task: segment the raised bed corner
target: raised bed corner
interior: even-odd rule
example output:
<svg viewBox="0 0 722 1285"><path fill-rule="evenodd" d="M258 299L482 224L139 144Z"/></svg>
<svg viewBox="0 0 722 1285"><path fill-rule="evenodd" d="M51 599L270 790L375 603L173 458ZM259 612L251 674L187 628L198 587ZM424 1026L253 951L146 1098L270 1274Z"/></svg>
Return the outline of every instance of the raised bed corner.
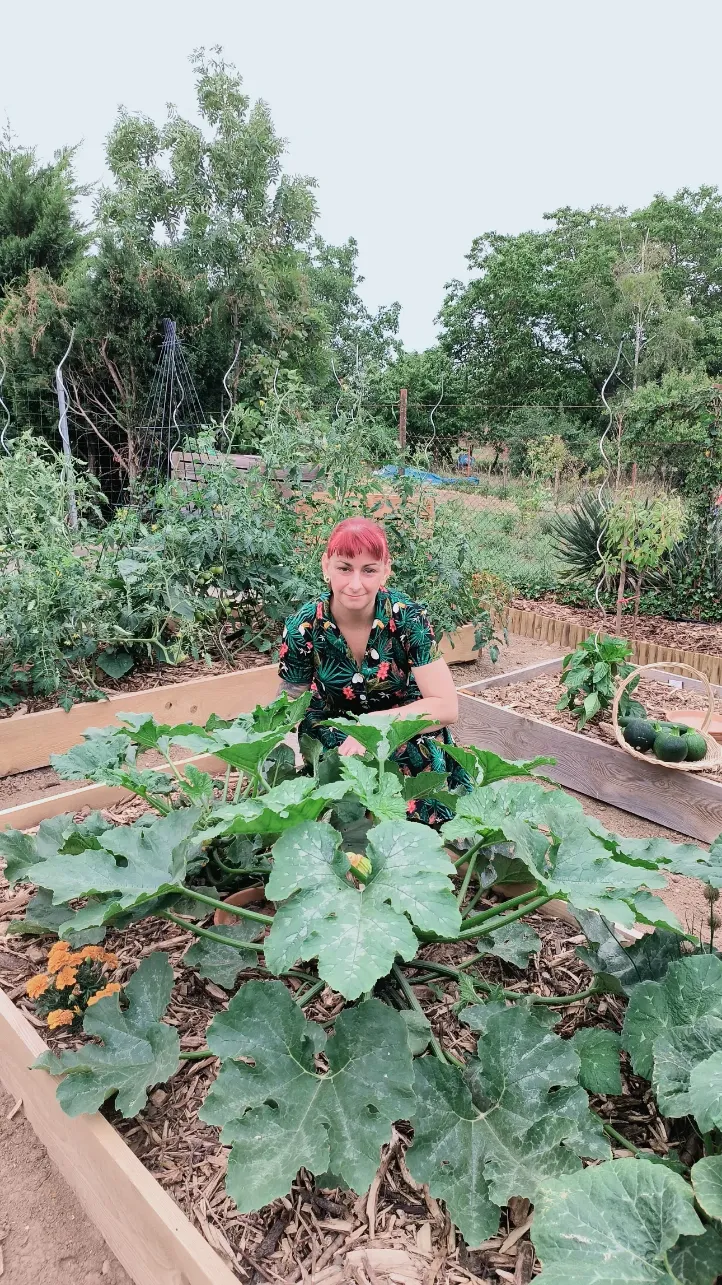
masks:
<svg viewBox="0 0 722 1285"><path fill-rule="evenodd" d="M98 1113L70 1119L56 1102L56 1081L44 1071L31 1071L31 1064L48 1046L0 988L0 1080L14 1099L22 1099L25 1115L57 1167L135 1285L239 1285L234 1274L135 1155L108 1121Z"/></svg>

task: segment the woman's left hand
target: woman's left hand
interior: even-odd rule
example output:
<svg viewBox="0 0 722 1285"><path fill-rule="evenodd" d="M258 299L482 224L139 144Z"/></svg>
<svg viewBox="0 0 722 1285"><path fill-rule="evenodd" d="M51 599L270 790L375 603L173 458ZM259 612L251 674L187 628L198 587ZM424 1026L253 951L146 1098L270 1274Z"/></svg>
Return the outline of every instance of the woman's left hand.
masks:
<svg viewBox="0 0 722 1285"><path fill-rule="evenodd" d="M338 751L340 756L347 756L358 755L363 756L365 752L365 747L349 735L340 746Z"/></svg>

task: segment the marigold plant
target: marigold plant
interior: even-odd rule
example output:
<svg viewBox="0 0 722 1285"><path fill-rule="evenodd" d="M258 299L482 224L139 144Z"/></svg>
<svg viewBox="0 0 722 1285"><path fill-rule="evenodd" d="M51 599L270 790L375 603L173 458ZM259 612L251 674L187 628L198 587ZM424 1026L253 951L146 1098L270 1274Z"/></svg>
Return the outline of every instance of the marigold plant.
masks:
<svg viewBox="0 0 722 1285"><path fill-rule="evenodd" d="M52 1030L65 1026L79 1026L86 1009L105 996L120 992L120 983L108 983L105 974L119 965L116 954L97 945L88 945L72 951L69 942L61 940L54 943L49 952L46 972L31 977L26 984L26 992L29 998L35 1001L38 1014L46 1018L48 1027Z"/></svg>

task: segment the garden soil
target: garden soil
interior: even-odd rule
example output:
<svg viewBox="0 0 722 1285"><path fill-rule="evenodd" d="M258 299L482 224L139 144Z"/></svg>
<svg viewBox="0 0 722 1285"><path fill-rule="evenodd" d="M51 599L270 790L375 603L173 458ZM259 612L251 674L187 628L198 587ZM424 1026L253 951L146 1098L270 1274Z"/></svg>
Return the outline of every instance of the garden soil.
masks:
<svg viewBox="0 0 722 1285"><path fill-rule="evenodd" d="M712 623L673 621L660 616L642 616L635 622L631 613L625 613L622 617L621 635L626 639L652 642L662 646L704 654L722 655L722 623ZM600 629L611 636L616 634L614 615L601 616L598 610L576 608L557 602L552 596L538 600L516 599L512 600L511 606L520 610L526 610L557 619L569 620L588 629Z"/></svg>
<svg viewBox="0 0 722 1285"><path fill-rule="evenodd" d="M3 1285L70 1285L132 1285L131 1280L108 1249L100 1234L88 1220L74 1195L58 1172L24 1116L22 1106L15 1112L13 1100L0 1087L0 1278Z"/></svg>

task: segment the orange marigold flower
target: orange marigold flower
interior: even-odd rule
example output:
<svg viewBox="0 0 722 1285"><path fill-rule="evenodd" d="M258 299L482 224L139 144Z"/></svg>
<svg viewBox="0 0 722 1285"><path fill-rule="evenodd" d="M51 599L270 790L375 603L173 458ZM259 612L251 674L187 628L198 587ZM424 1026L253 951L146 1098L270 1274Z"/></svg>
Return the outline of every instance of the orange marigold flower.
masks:
<svg viewBox="0 0 722 1285"><path fill-rule="evenodd" d="M108 951L101 947L96 945L92 945L83 948L76 953L83 959L106 964L112 968L116 968L118 964L117 956L112 952Z"/></svg>
<svg viewBox="0 0 722 1285"><path fill-rule="evenodd" d="M42 973L35 975L28 980L26 984L26 993L32 999L36 999L44 994L48 989L51 984L51 977L47 974Z"/></svg>
<svg viewBox="0 0 722 1285"><path fill-rule="evenodd" d="M65 1009L56 1009L49 1013L47 1019L47 1024L50 1029L55 1029L62 1026L71 1025L74 1019L74 1014L71 1010Z"/></svg>
<svg viewBox="0 0 722 1285"><path fill-rule="evenodd" d="M58 971L68 963L68 957L70 950L69 944L65 941L59 940L53 944L50 950L48 958L48 968L49 972L54 973Z"/></svg>
<svg viewBox="0 0 722 1285"><path fill-rule="evenodd" d="M77 968L67 965L57 973L55 981L56 988L60 990L72 987L76 984L77 976Z"/></svg>
<svg viewBox="0 0 722 1285"><path fill-rule="evenodd" d="M119 992L121 988L119 983L110 983L97 992L88 999L88 1007L92 1006L101 999L112 994Z"/></svg>

